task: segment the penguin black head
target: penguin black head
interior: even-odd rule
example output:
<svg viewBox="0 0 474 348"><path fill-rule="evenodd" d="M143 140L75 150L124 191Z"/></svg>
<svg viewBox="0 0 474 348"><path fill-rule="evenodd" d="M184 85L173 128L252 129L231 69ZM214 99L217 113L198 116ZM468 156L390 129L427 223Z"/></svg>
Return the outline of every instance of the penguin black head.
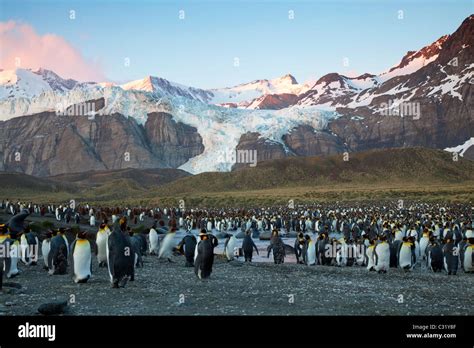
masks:
<svg viewBox="0 0 474 348"><path fill-rule="evenodd" d="M87 232L85 231L79 231L77 234L77 238L80 239L87 239Z"/></svg>
<svg viewBox="0 0 474 348"><path fill-rule="evenodd" d="M0 235L6 234L7 232L7 226L4 224L0 224Z"/></svg>
<svg viewBox="0 0 474 348"><path fill-rule="evenodd" d="M246 230L245 234L248 236L249 234L250 236L251 231L250 230Z"/></svg>

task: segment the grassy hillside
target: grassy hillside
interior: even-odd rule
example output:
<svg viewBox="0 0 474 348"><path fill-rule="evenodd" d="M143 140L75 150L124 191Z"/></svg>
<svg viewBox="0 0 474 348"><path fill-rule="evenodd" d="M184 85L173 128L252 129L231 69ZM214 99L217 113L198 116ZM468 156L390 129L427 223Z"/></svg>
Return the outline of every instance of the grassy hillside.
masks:
<svg viewBox="0 0 474 348"><path fill-rule="evenodd" d="M91 172L58 176L46 179L37 178L21 174L0 174L8 184L0 186L0 197L19 198L38 202L65 201L71 199L103 204L132 204L136 205L157 204L175 205L183 198L188 206L243 206L285 204L291 199L298 203L321 201L354 201L403 199L432 201L443 200L468 202L474 200L474 162L463 158L453 162L451 154L443 151L419 148L375 150L351 154L348 161L344 161L342 155L323 157L294 157L257 163L257 167L249 167L226 173L205 173L193 176L179 170L168 169L140 170L136 169L102 172Z"/></svg>

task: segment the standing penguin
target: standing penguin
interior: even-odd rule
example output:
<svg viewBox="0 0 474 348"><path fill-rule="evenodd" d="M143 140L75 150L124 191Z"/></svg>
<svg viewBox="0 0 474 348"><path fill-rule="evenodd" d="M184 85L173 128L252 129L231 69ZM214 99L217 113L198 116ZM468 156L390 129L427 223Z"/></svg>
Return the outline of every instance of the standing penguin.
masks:
<svg viewBox="0 0 474 348"><path fill-rule="evenodd" d="M434 272L440 272L443 268L443 253L442 248L439 243L439 242L432 238L429 244L428 243L426 254L427 252L427 267Z"/></svg>
<svg viewBox="0 0 474 348"><path fill-rule="evenodd" d="M306 235L306 263L308 266L315 265L316 263L316 247L314 242L309 235Z"/></svg>
<svg viewBox="0 0 474 348"><path fill-rule="evenodd" d="M195 251L197 245L197 241L195 237L195 236L190 233L187 233L186 235L177 246L178 251L185 255L186 262L185 263L185 267L193 267L194 265Z"/></svg>
<svg viewBox="0 0 474 348"><path fill-rule="evenodd" d="M445 244L443 248L444 262L444 268L448 275L456 275L459 264L459 254L458 249L455 244L455 241L449 238L447 238Z"/></svg>
<svg viewBox="0 0 474 348"><path fill-rule="evenodd" d="M21 234L20 240L21 260L25 265L36 265L38 260L39 241L34 232L28 231L28 232Z"/></svg>
<svg viewBox="0 0 474 348"><path fill-rule="evenodd" d="M422 238L421 238L419 243L420 247L420 255L417 256L421 257L421 260L425 260L426 258L426 249L429 243L430 234L428 229L426 227L423 231Z"/></svg>
<svg viewBox="0 0 474 348"><path fill-rule="evenodd" d="M66 274L67 271L68 247L62 234L58 232L55 236L51 238L50 249L48 255L48 259L49 275Z"/></svg>
<svg viewBox="0 0 474 348"><path fill-rule="evenodd" d="M92 248L91 243L87 240L87 236L85 232L79 232L76 239L71 246L71 253L72 255L71 262L73 273L73 278L75 283L86 283L90 278L92 274Z"/></svg>
<svg viewBox="0 0 474 348"><path fill-rule="evenodd" d="M279 235L278 230L273 230L272 235L270 242L270 244L267 248L267 258L269 258L271 250L272 251L273 250L274 263L276 264L280 264L284 263L285 253L285 249L284 244L280 236Z"/></svg>
<svg viewBox="0 0 474 348"><path fill-rule="evenodd" d="M197 250L194 264L194 268L196 276L200 279L204 279L209 278L212 272L212 268L214 259L214 247L212 242L209 238L204 228L199 235L200 240L196 247Z"/></svg>
<svg viewBox="0 0 474 348"><path fill-rule="evenodd" d="M46 270L50 269L49 268L48 260L48 256L50 251L51 245L50 247L51 239L53 235L52 231L48 231L46 234L45 239L42 241L41 248L43 258L44 266L43 268Z"/></svg>
<svg viewBox="0 0 474 348"><path fill-rule="evenodd" d="M253 252L254 248L258 256L259 254L258 250L250 234L250 230L246 230L244 238L242 244L242 248L244 256L245 262L252 262Z"/></svg>
<svg viewBox="0 0 474 348"><path fill-rule="evenodd" d="M374 271L375 270L374 265L374 254L375 244L375 240L371 239L369 242L369 246L367 248L366 254L366 258L367 270L372 271Z"/></svg>
<svg viewBox="0 0 474 348"><path fill-rule="evenodd" d="M295 238L294 248L296 256L296 260L298 264L303 263L304 263L304 256L303 249L305 248L306 240L303 233L301 232L299 233L298 234L296 240Z"/></svg>
<svg viewBox="0 0 474 348"><path fill-rule="evenodd" d="M113 288L124 287L129 278L132 282L134 279L134 255L129 237L122 232L122 228L126 230L126 220L122 220L121 225L115 224L113 231L109 236L107 240L107 262L111 284Z"/></svg>
<svg viewBox="0 0 474 348"><path fill-rule="evenodd" d="M399 254L398 253L399 268L406 270L404 271L408 271L412 270L415 265L414 253L415 247L414 243L411 240L412 237L406 238L408 237L403 237L403 241L400 247Z"/></svg>
<svg viewBox="0 0 474 348"><path fill-rule="evenodd" d="M170 232L165 235L160 246L159 254L159 258L165 258L170 262L172 262L171 258L173 249L175 247L175 243L174 239L176 235L176 231L173 228Z"/></svg>
<svg viewBox="0 0 474 348"><path fill-rule="evenodd" d="M234 235L229 235L229 236L226 240L224 246L224 253L228 261L232 261L234 258L234 248L235 248L237 244L237 240Z"/></svg>
<svg viewBox="0 0 474 348"><path fill-rule="evenodd" d="M463 268L466 273L470 273L474 272L474 237L470 238L468 238L468 242L467 243L464 247L462 253L463 251L463 265L462 263Z"/></svg>
<svg viewBox="0 0 474 348"><path fill-rule="evenodd" d="M12 278L20 274L20 273L17 267L18 259L20 255L20 249L19 242L11 238L6 225L1 223L0 228L0 243L2 246L2 254L6 254L1 256L2 263L0 263L0 267L5 274L7 278Z"/></svg>
<svg viewBox="0 0 474 348"><path fill-rule="evenodd" d="M108 237L111 233L109 228L106 223L102 223L99 227L99 229L96 235L97 254L97 258L99 267L103 267L106 266L107 262L107 241Z"/></svg>
<svg viewBox="0 0 474 348"><path fill-rule="evenodd" d="M158 255L159 253L160 245L160 241L159 236L155 228L156 228L156 223L150 228L149 235L149 251L150 255Z"/></svg>
<svg viewBox="0 0 474 348"><path fill-rule="evenodd" d="M390 267L390 247L387 241L385 236L380 236L377 244L374 249L374 268L376 272L383 273L387 273Z"/></svg>

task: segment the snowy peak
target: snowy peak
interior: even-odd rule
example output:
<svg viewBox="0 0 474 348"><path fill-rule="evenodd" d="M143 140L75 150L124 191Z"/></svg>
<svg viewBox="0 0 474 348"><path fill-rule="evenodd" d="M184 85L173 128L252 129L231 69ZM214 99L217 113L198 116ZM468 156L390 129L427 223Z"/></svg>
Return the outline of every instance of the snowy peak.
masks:
<svg viewBox="0 0 474 348"><path fill-rule="evenodd" d="M120 86L124 90L136 90L160 94L161 96L180 97L184 97L204 102L208 102L213 96L211 92L197 88L185 86L177 83L171 82L165 79L153 76L148 76L142 79L129 82Z"/></svg>
<svg viewBox="0 0 474 348"><path fill-rule="evenodd" d="M433 43L417 51L410 51L404 56L399 64L393 67L380 75L381 80L386 81L392 78L403 75L407 75L413 73L437 59L440 52L444 43L450 37L448 35L443 36Z"/></svg>
<svg viewBox="0 0 474 348"><path fill-rule="evenodd" d="M50 70L40 68L37 70L32 72L42 77L44 81L48 83L53 90L56 91L65 92L73 89L79 82L75 80L71 79L64 79L62 78L54 72Z"/></svg>
<svg viewBox="0 0 474 348"><path fill-rule="evenodd" d="M48 91L52 90L51 86L39 75L34 73L30 70L18 68L14 70L4 70L0 72L0 99L25 97L26 98L30 98L39 95L45 91Z"/></svg>
<svg viewBox="0 0 474 348"><path fill-rule="evenodd" d="M215 95L211 102L217 104L227 105L230 103L237 105L248 105L252 101L265 95L284 94L293 94L298 95L308 90L310 86L306 84L298 84L297 80L290 74L283 75L285 76L269 80L265 79L255 80L251 82L229 87L209 90Z"/></svg>
<svg viewBox="0 0 474 348"><path fill-rule="evenodd" d="M82 84L75 80L71 79L64 79L52 71L46 69L40 68L36 70L18 68L14 70L4 70L0 71L0 98L15 98L22 97L29 98L37 96L44 92L52 91L62 93L68 92L77 86Z"/></svg>

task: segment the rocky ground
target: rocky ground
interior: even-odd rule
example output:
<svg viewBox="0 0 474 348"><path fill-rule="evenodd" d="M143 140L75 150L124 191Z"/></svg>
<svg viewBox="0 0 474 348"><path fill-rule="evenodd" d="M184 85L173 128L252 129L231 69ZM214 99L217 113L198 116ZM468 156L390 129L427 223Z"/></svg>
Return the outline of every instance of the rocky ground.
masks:
<svg viewBox="0 0 474 348"><path fill-rule="evenodd" d="M227 262L217 257L212 276L208 281L197 280L192 268L184 268L184 257L174 257L174 264L151 256L147 256L143 268L137 270L136 280L127 284L125 288L115 289L110 288L107 270L94 264L93 278L86 284L74 284L70 275L58 276L48 276L41 265L30 267L23 266L21 275L12 281L21 284L21 289L5 287L0 296L0 313L4 315L36 315L38 306L46 302L73 299L68 311L68 315L474 315L474 299L470 293L474 286L474 275L461 272L456 276L448 276L444 274L433 274L419 268L410 273L392 269L388 274L369 273L364 268L352 267L345 268L289 264L277 265L266 263L245 264L238 261Z"/></svg>

